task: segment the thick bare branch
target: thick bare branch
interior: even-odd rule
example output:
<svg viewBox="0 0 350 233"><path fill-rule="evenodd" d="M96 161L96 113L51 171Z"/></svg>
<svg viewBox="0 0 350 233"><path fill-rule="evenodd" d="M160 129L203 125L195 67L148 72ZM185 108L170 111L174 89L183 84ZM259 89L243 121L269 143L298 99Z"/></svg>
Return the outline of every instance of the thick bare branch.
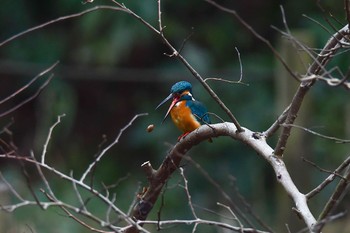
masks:
<svg viewBox="0 0 350 233"><path fill-rule="evenodd" d="M283 161L277 156L273 156L273 149L268 145L263 137L257 137L257 134L245 128L243 132L238 132L237 129L233 123L221 123L208 126L205 125L189 134L182 140L174 146L158 169L154 171L149 164L148 166L150 171L147 176L149 180L149 186L146 192L141 196L139 201L136 205L133 212L133 219L141 220L142 221L146 219L162 189L162 188L172 173L178 168L182 158L193 146L203 141L213 137L222 136L229 136L249 146L266 160L267 160L274 170L278 181L283 187L287 193L294 201L296 209L310 230L311 232L316 221L308 206L306 196L300 192L293 182ZM139 232L134 227L130 227L126 232Z"/></svg>

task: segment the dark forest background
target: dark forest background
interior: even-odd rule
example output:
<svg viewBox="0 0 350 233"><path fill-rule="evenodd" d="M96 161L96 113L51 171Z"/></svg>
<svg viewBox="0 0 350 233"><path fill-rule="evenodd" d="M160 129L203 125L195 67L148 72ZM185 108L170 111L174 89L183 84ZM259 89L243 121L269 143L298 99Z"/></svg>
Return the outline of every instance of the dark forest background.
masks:
<svg viewBox="0 0 350 233"><path fill-rule="evenodd" d="M50 127L56 120L58 115L66 114L61 123L55 130L50 145L47 160L64 171L73 170L78 176L104 145L113 140L120 130L135 114L147 112L148 116L139 118L123 135L120 141L96 167L95 176L107 183L113 183L125 176L117 190L117 201L122 209L127 210L138 188L147 181L139 166L148 159L155 165L161 162L170 146L175 143L180 133L169 119L160 124L167 108L154 109L168 94L172 84L181 80L192 81L194 96L206 105L210 111L227 120L229 119L180 62L165 55L169 51L150 30L125 13L106 10L100 10L79 17L54 24L28 34L0 47L0 99L4 98L58 60L53 80L38 97L12 114L0 119L0 137L4 139L11 137L21 154L40 153ZM235 46L239 50L242 61L244 85L207 81L235 115L242 125L257 131L264 131L275 119L288 102L282 103L286 93L279 88L280 82L288 82L288 88L294 92L298 83L282 71L275 57L267 47L238 23L233 17L218 10L203 1L176 1L164 0L163 5L163 21L166 36L180 48L184 39L191 35L181 52L203 77L220 77L237 81L240 76L240 67ZM259 215L276 229L286 232L284 222L293 222L296 229L303 224L290 209L291 202L275 181L275 175L266 162L253 154L251 150L226 138L216 138L213 143L203 143L191 150L190 156L229 192L238 189ZM331 30L325 19L331 13L339 22L331 18L332 24L339 28L346 23L342 1L297 1L253 0L249 1L220 1L225 5L236 10L255 30L269 40L285 56L291 56L290 60L296 59L288 50L280 33L270 27L284 28L280 6L283 6L289 28L305 43L314 48L322 48L330 34L319 25L303 15L313 18ZM107 1L95 1L93 5L71 0L51 1L2 0L0 11L0 42L29 28L62 16L79 12L98 4L111 4ZM332 170L342 161L349 148L299 131L302 135L286 153L286 163L302 192L308 190L327 176L301 160L301 156L313 161L321 167ZM301 124L323 133L343 138L350 138L350 104L344 105L345 90L328 88L321 83L311 91L309 104L303 105L304 116ZM0 213L0 232L87 232L80 225L50 209L44 212L37 207L26 207L10 214ZM188 164L187 170L194 203L209 208L221 198L219 194L192 165ZM162 213L163 217L177 219L191 213L178 202L186 203L186 197L181 189L174 188L181 178L177 174L168 183L169 188L165 193L166 206ZM125 5L153 24L157 25L157 2L153 0L124 1ZM0 165L3 174L9 181L22 187L21 193L28 192L20 167L8 161L2 161ZM0 112L5 111L34 93L46 79L40 79L36 84L16 98L0 106ZM312 211L319 212L335 186L331 186L313 200ZM68 202L72 196L64 191L72 185L54 177L55 187ZM328 228L350 231L349 218L331 224ZM0 203L13 198L0 190ZM148 124L155 124L153 133L145 132ZM349 209L350 201L348 196L342 209ZM349 62L335 59L341 68ZM9 125L12 135L5 133L2 128ZM180 232L178 227L166 232ZM212 122L221 122L213 116Z"/></svg>

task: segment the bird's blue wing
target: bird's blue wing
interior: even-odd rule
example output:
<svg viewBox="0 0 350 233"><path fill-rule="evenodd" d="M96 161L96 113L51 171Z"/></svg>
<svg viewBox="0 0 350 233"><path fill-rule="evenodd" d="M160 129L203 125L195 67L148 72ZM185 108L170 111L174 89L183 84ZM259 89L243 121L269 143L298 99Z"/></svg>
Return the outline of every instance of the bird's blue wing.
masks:
<svg viewBox="0 0 350 233"><path fill-rule="evenodd" d="M187 101L186 104L191 110L192 113L196 118L200 124L211 124L211 122L207 109L201 102L197 101L189 100L191 101Z"/></svg>

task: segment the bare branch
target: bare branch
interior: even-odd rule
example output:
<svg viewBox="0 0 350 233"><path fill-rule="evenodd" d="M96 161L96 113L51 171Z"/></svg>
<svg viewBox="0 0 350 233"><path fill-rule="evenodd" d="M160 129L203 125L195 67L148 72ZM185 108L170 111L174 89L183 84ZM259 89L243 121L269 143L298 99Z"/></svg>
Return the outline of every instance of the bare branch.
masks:
<svg viewBox="0 0 350 233"><path fill-rule="evenodd" d="M197 220L198 218L194 209L192 201L192 198L189 192L188 185L188 181L184 174L184 170L181 166L180 169L179 167L180 173L184 181L184 185L183 189L184 188L188 199L188 203L190 207L192 214Z"/></svg>

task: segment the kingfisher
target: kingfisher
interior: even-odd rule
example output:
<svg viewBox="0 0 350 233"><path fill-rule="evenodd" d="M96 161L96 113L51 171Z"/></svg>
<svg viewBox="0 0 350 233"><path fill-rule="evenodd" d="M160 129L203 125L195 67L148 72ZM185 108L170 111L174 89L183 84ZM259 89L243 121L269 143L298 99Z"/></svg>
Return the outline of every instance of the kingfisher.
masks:
<svg viewBox="0 0 350 233"><path fill-rule="evenodd" d="M163 123L166 118L170 113L172 120L179 130L184 133L178 137L178 141L194 130L205 124L210 124L211 122L207 109L202 103L194 99L192 92L192 84L186 81L181 81L176 83L171 87L169 96L164 99L156 108L157 109L167 101L172 98L172 101L168 110L162 122Z"/></svg>

